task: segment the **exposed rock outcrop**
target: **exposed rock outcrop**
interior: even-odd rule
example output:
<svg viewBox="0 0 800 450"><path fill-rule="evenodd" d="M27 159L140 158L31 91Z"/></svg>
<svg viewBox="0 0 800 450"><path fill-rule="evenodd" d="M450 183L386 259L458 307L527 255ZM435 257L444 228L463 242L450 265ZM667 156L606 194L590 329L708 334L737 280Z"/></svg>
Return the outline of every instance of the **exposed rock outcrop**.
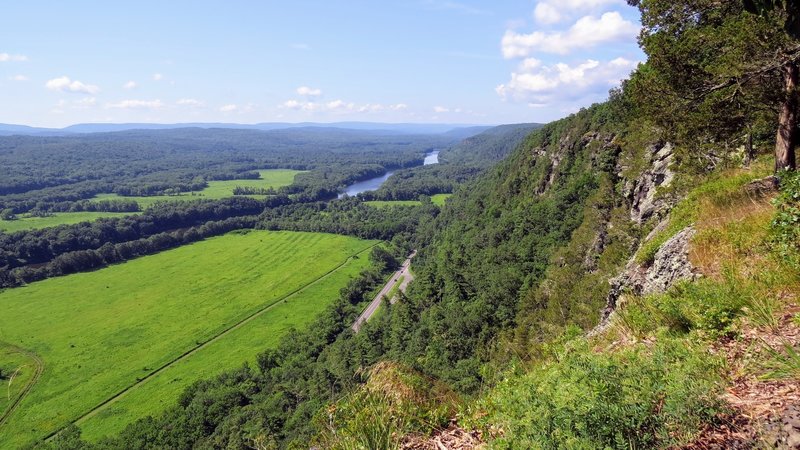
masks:
<svg viewBox="0 0 800 450"><path fill-rule="evenodd" d="M611 288L607 298L606 305L601 314L601 322L590 334L595 334L605 329L621 295L627 291L637 295L645 295L664 292L679 281L693 280L699 277L699 273L689 260L688 256L690 241L696 232L691 226L682 230L665 242L656 252L653 262L648 266L642 266L633 257L628 263L622 274L610 280Z"/></svg>
<svg viewBox="0 0 800 450"><path fill-rule="evenodd" d="M654 216L661 215L672 207L668 199L656 197L656 192L659 187L670 185L674 177L674 172L670 169L673 159L673 146L669 143L664 144L651 145L648 149L650 153L650 167L634 180L627 180L623 187L623 195L631 202L631 220L641 224Z"/></svg>

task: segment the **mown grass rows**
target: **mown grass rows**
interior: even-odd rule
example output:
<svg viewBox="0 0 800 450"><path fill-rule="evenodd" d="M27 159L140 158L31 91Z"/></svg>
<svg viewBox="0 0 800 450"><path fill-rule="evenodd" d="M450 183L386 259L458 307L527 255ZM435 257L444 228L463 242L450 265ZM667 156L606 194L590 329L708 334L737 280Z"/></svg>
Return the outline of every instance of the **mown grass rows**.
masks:
<svg viewBox="0 0 800 450"><path fill-rule="evenodd" d="M356 254L372 246L374 242L327 234L256 231L242 234L233 233L99 270L40 282L0 292L0 339L39 354L47 364L44 375L8 422L0 430L0 447L15 447L60 428L164 364L293 291L311 283ZM292 326L301 327L337 297L338 289L365 265L367 258L353 259L341 272L305 289L241 329L145 384L146 390L131 395L85 424L95 437L118 429L131 421L164 408L189 383L243 363L274 342Z"/></svg>

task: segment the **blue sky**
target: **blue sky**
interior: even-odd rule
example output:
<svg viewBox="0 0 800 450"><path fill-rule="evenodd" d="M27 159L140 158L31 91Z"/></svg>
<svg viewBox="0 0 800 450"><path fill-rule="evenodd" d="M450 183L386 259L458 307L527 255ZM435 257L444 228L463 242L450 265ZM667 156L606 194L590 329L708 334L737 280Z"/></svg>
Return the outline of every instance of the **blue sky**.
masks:
<svg viewBox="0 0 800 450"><path fill-rule="evenodd" d="M7 3L2 7L3 25L0 29L0 122L57 127L82 122L226 122L317 121L431 122L492 124L551 121L606 97L608 89L625 77L643 57L637 46L638 15L621 0L460 1L432 0L379 0L209 1L63 2L32 1Z"/></svg>

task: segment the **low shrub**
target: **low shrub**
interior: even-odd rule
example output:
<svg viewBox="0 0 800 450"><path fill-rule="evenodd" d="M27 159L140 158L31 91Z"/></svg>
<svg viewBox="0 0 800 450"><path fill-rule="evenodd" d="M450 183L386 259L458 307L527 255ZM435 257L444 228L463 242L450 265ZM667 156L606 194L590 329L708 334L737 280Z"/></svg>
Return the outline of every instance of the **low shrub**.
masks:
<svg viewBox="0 0 800 450"><path fill-rule="evenodd" d="M354 449L365 449L386 450L400 448L401 440L407 434L426 434L446 426L457 411L458 399L447 386L402 365L384 361L371 368L366 384L318 414L316 421L321 432L316 439L322 448L347 450Z"/></svg>
<svg viewBox="0 0 800 450"><path fill-rule="evenodd" d="M503 449L550 449L561 448L584 449L607 448L620 449L666 447L689 442L703 424L712 422L724 408L718 396L723 386L721 374L724 361L703 351L703 346L682 338L677 339L663 335L653 346L635 345L613 353L594 353L585 339L579 338L569 341L553 359L530 369L526 374L501 382L479 405L488 414L478 420L481 426L494 425L486 433L496 435L492 447Z"/></svg>
<svg viewBox="0 0 800 450"><path fill-rule="evenodd" d="M800 268L800 172L795 171L781 174L781 188L780 193L774 201L776 212L771 225L771 241L775 249L783 259L796 268Z"/></svg>

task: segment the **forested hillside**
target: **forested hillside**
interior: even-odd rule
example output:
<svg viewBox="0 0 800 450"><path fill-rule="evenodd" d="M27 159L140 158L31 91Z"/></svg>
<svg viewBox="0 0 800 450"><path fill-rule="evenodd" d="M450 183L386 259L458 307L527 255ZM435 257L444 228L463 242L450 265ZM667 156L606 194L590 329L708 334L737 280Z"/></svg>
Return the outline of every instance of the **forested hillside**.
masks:
<svg viewBox="0 0 800 450"><path fill-rule="evenodd" d="M362 198L368 200L416 200L421 195L428 196L445 193L451 193L460 185L475 178L481 173L513 152L531 131L542 125L536 124L517 124L494 127L473 136L468 137L458 143L439 151L439 164L402 169L395 172L380 189L361 194Z"/></svg>

